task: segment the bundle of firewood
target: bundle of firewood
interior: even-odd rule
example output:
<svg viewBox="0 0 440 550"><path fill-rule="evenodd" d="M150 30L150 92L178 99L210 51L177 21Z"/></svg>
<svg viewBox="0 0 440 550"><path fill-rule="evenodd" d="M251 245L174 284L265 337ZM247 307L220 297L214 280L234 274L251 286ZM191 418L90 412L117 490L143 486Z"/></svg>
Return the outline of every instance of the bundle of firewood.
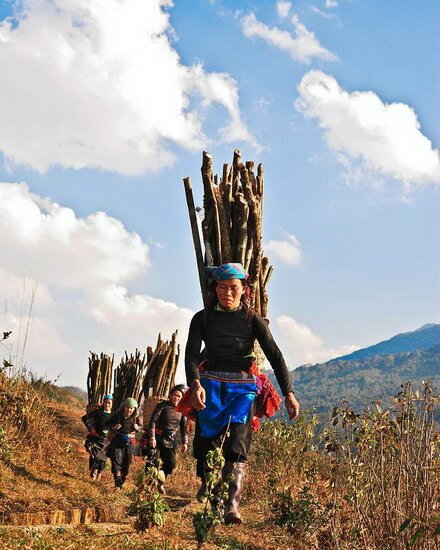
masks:
<svg viewBox="0 0 440 550"><path fill-rule="evenodd" d="M131 397L135 399L139 402L142 396L142 391L143 380L147 367L147 358L146 354L141 355L140 351L136 349L135 354L130 354L130 357L125 351L125 356L121 358L120 363L115 370L114 377L113 410L118 410L122 405L126 398Z"/></svg>
<svg viewBox="0 0 440 550"><path fill-rule="evenodd" d="M264 180L262 164L259 164L255 173L253 161L242 162L240 152L235 149L232 165L224 164L221 178L213 174L212 165L212 156L207 152L203 152L203 160L201 169L204 193L203 202L204 217L201 225L204 247L204 255L202 251L190 178L184 178L184 183L203 300L207 305L208 289L208 282L205 272L205 266L216 266L230 262L241 263L249 274L249 283L251 288L250 307L267 319L268 296L266 291L273 269L267 257L263 256L262 239L262 225ZM264 357L257 344L255 351L259 367L263 369Z"/></svg>
<svg viewBox="0 0 440 550"><path fill-rule="evenodd" d="M177 330L172 336L171 341L163 342L159 333L155 351L150 346L147 350L148 366L143 382L143 393L146 398L154 396L167 396L170 390L173 386L180 352L180 348L177 344Z"/></svg>
<svg viewBox="0 0 440 550"><path fill-rule="evenodd" d="M103 399L106 394L110 393L112 380L112 375L114 358L102 353L100 355L90 352L92 356L88 358L89 369L87 379L87 385L88 401L89 405L98 404L102 403Z"/></svg>
<svg viewBox="0 0 440 550"><path fill-rule="evenodd" d="M207 290L207 282L204 270L205 266L215 266L230 262L240 262L249 274L249 280L251 287L251 307L266 318L268 297L265 291L273 270L267 257L263 257L262 240L262 222L264 181L262 164L258 165L256 175L254 169L254 162L250 161L243 163L239 151L235 150L232 165L224 164L222 179L212 173L212 157L209 152L204 152L201 170L204 190L202 231L204 247L204 256L201 248L190 178L184 178L184 182L198 266L203 298L206 304Z"/></svg>
<svg viewBox="0 0 440 550"><path fill-rule="evenodd" d="M159 333L155 351L150 347L147 348L148 367L143 382L143 393L145 397L145 403L143 411L143 419L144 429L146 429L155 406L161 401L167 398L170 390L175 384L175 376L180 352L180 348L177 344L177 330L172 336L171 341L163 342Z"/></svg>

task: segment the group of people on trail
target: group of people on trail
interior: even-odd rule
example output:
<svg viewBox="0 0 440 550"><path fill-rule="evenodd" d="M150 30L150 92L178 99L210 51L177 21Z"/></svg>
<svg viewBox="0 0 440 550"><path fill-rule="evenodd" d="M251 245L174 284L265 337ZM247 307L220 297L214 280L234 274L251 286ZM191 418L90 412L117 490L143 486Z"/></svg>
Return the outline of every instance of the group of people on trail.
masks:
<svg viewBox="0 0 440 550"><path fill-rule="evenodd" d="M81 418L89 431L85 444L86 450L90 453L89 464L90 476L93 481L99 481L105 468L107 458L111 459L111 468L116 488L121 488L126 480L132 460L136 432L140 430L138 415L138 405L136 400L128 397L120 410L112 413L112 395L108 394L104 398L102 405ZM113 437L109 438L110 431Z"/></svg>
<svg viewBox="0 0 440 550"><path fill-rule="evenodd" d="M283 355L275 342L265 319L249 307L250 290L247 273L240 263L228 263L208 270L211 284L206 307L194 315L191 321L185 353L185 366L188 388L177 386L171 390L169 400L159 403L153 412L147 431L148 449L159 451L165 475L171 474L176 464L176 435L180 428L182 451L186 451L188 444L188 432L194 431L193 454L196 461L196 474L201 480L196 500L205 503L207 499L207 476L210 470L207 460L208 452L221 446L225 460L221 481L212 491L220 493L221 484L226 482L228 489L224 509L224 522L228 524L241 523L240 502L245 471L250 449L252 432L256 417L271 416L281 400L268 378L257 370L253 344L257 341L273 369L284 398L289 418L293 420L299 413L299 404L292 389L289 375ZM123 484L133 452L122 445L120 435L128 435L140 427L134 428L137 405L132 408L127 405L128 399L122 412L110 417L105 429L116 429L117 436L112 439L106 454L112 459L112 470L117 487ZM102 470L102 450L90 461L91 479L98 479ZM102 409L94 421L98 426L101 417L108 418L105 398ZM104 440L95 427L97 440L89 443L97 448ZM159 491L164 492L163 486L159 486Z"/></svg>

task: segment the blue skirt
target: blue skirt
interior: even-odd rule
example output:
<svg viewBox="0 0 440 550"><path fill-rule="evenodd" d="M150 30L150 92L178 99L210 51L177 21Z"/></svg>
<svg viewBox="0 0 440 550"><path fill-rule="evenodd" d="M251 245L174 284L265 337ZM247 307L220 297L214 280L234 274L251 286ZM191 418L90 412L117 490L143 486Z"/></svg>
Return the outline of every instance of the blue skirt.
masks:
<svg viewBox="0 0 440 550"><path fill-rule="evenodd" d="M204 371L200 377L200 381L206 393L205 409L197 413L198 422L200 427L200 436L204 438L211 438L216 436L230 423L246 424L250 419L252 407L258 388L256 377L243 372L237 373L232 373L212 371Z"/></svg>

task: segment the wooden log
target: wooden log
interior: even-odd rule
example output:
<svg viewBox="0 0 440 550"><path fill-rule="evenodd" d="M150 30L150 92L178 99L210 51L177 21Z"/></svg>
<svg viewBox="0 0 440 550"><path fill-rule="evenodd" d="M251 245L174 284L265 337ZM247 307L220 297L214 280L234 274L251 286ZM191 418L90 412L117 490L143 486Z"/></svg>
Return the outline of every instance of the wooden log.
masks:
<svg viewBox="0 0 440 550"><path fill-rule="evenodd" d="M212 223L212 213L207 213L205 209L205 214L204 218L202 222L202 232L205 250L205 264L208 266L214 266L214 252L212 247L210 238Z"/></svg>
<svg viewBox="0 0 440 550"><path fill-rule="evenodd" d="M193 240L196 256L196 260L203 302L206 305L208 286L204 268L203 257L200 239L194 202L191 181L189 177L183 179L190 222ZM147 358L148 356L148 348L147 350Z"/></svg>
<svg viewBox="0 0 440 550"><path fill-rule="evenodd" d="M218 187L213 187L213 195L215 200L216 206L216 211L218 215L218 218L216 218L219 224L219 231L221 242L220 246L221 254L221 258L219 258L219 263L227 263L232 261L232 255L229 231L229 227L227 215L225 211L223 199L221 195Z"/></svg>
<svg viewBox="0 0 440 550"><path fill-rule="evenodd" d="M220 193L222 194L227 226L229 233L231 228L231 211L234 200L232 194L232 173L229 169L229 166L226 162L223 166L222 184L220 188ZM230 240L232 243L231 233L230 235Z"/></svg>
<svg viewBox="0 0 440 550"><path fill-rule="evenodd" d="M253 194L257 196L259 195L256 181L254 173L254 162L252 161L247 161L246 163L246 167L251 185L252 190Z"/></svg>
<svg viewBox="0 0 440 550"><path fill-rule="evenodd" d="M218 265L221 261L222 254L221 245L221 238L219 216L217 203L214 196L213 191L212 155L209 152L203 151L201 171L204 190L204 204L205 217L202 226L205 225L204 235L205 247L205 253L207 240L210 244L211 252L213 259L213 265Z"/></svg>
<svg viewBox="0 0 440 550"><path fill-rule="evenodd" d="M237 206L236 208L237 216L235 221L236 229L235 260L243 265L246 263L246 254L248 239L248 225L249 207L244 197L241 193L237 195Z"/></svg>
<svg viewBox="0 0 440 550"><path fill-rule="evenodd" d="M238 191L240 186L240 181L239 166L241 162L241 153L239 149L234 150L232 166L232 196L234 197Z"/></svg>

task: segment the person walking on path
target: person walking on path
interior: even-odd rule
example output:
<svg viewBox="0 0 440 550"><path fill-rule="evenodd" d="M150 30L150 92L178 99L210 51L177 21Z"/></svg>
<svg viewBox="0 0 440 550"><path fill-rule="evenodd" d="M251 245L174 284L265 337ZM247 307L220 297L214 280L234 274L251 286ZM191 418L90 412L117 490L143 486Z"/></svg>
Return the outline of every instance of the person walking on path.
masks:
<svg viewBox="0 0 440 550"><path fill-rule="evenodd" d="M112 471L116 488L122 488L128 474L133 457L133 449L136 432L140 430L138 415L138 404L136 400L130 397L125 400L122 410L115 413L109 423L109 427L115 432L114 436L108 448L108 455L111 457Z"/></svg>
<svg viewBox="0 0 440 550"><path fill-rule="evenodd" d="M106 443L109 430L108 425L111 418L113 399L111 393L104 396L102 405L96 409L85 415L81 419L89 431L85 443L85 448L90 455L89 460L89 468L92 481L99 481L106 465L106 455L102 452Z"/></svg>
<svg viewBox="0 0 440 550"><path fill-rule="evenodd" d="M251 428L255 411L255 398L262 390L255 364L254 343L257 339L274 372L282 392L285 397L285 403L290 419L296 419L300 407L293 392L286 364L282 354L275 342L266 322L260 315L250 310L245 299L248 295L247 274L241 264L229 263L211 269L214 289L212 303L194 315L191 321L185 355L185 369L190 392L191 405L197 412L194 445L194 455L197 460L197 474L203 480L197 496L201 502L206 501L206 474L209 470L205 462L208 451L220 446L227 430L229 434L224 441L223 451L226 462L222 474L223 481L229 480L228 498L225 503L224 518L225 523L242 523L239 505L245 468L251 443ZM202 341L205 345L204 362L199 366Z"/></svg>
<svg viewBox="0 0 440 550"><path fill-rule="evenodd" d="M148 438L148 446L150 451L156 449L162 461L162 469L166 477L172 473L176 465L177 460L176 455L176 438L177 432L180 428L181 448L181 452L186 452L188 445L188 436L186 432L186 418L175 409L182 397L185 389L185 385L177 385L171 389L169 399L161 402L157 404L151 416L146 434ZM159 492L165 493L164 484L159 484ZM146 468L149 463L148 456L153 453L147 451L147 457Z"/></svg>

